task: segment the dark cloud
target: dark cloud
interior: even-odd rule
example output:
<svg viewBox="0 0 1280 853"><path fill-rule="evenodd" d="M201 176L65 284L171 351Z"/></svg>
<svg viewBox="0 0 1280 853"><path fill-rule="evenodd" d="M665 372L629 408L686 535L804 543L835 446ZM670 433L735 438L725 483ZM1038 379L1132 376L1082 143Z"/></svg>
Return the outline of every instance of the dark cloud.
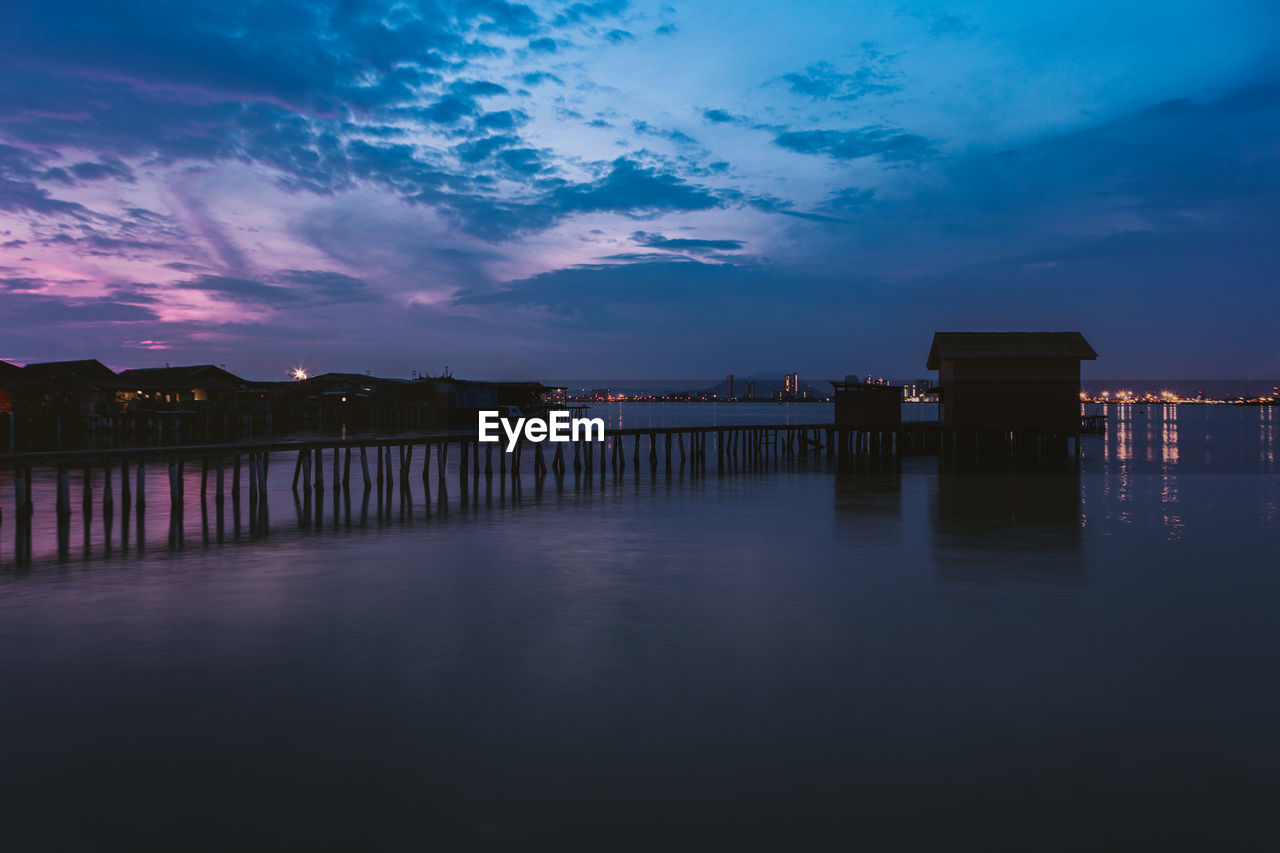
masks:
<svg viewBox="0 0 1280 853"><path fill-rule="evenodd" d="M558 26L563 26L571 24L582 24L591 21L597 21L618 15L625 11L628 5L627 0L600 0L594 3L578 2L572 4L558 14L553 20L554 24Z"/></svg>
<svg viewBox="0 0 1280 853"><path fill-rule="evenodd" d="M815 100L831 99L845 101L859 100L870 95L888 94L900 88L893 80L893 75L887 66L887 60L874 52L874 62L863 66L852 73L842 73L831 63L821 62L808 66L804 71L786 74L780 78L793 93Z"/></svg>
<svg viewBox="0 0 1280 853"><path fill-rule="evenodd" d="M158 320L157 315L147 307L122 303L110 298L72 298L42 293L7 292L4 297L5 322L12 329L26 331L32 329L81 324L99 326L106 324L135 323Z"/></svg>
<svg viewBox="0 0 1280 853"><path fill-rule="evenodd" d="M179 288L202 291L224 301L275 308L304 307L374 301L376 297L364 281L340 273L328 271L287 269L278 272L268 281L263 280L203 274L177 284Z"/></svg>
<svg viewBox="0 0 1280 853"><path fill-rule="evenodd" d="M533 51L543 53L556 53L561 45L554 39L549 37L543 37L532 40L528 43L528 48Z"/></svg>
<svg viewBox="0 0 1280 853"><path fill-rule="evenodd" d="M78 179L82 181L89 181L113 178L130 182L134 181L133 171L125 164L117 158L106 156L95 162L83 162L77 163L70 167L70 172Z"/></svg>
<svg viewBox="0 0 1280 853"><path fill-rule="evenodd" d="M0 278L0 291L9 292L31 292L43 290L46 286L49 283L43 279L32 277L10 277L6 278Z"/></svg>
<svg viewBox="0 0 1280 853"><path fill-rule="evenodd" d="M864 129L843 131L831 130L789 131L781 134L774 141L775 145L798 153L814 155L826 155L842 161L874 156L888 162L907 161L918 161L930 158L936 153L931 141L922 136L881 127L869 127Z"/></svg>
<svg viewBox="0 0 1280 853"><path fill-rule="evenodd" d="M633 128L637 134L647 136L666 139L682 146L695 147L700 147L698 141L678 130L658 128L642 120L634 120Z"/></svg>
<svg viewBox="0 0 1280 853"><path fill-rule="evenodd" d="M548 82L563 86L564 82L561 78L552 73L544 71L537 71L523 74L520 79L528 86L534 86L544 82Z"/></svg>
<svg viewBox="0 0 1280 853"><path fill-rule="evenodd" d="M744 245L743 241L726 239L670 238L658 233L647 233L643 231L637 231L632 234L632 239L638 244L652 248L697 252L730 251L741 249Z"/></svg>
<svg viewBox="0 0 1280 853"><path fill-rule="evenodd" d="M358 302L376 301L377 297L364 280L333 271L288 269L276 272L274 280L299 286L305 291L312 304L344 304Z"/></svg>
<svg viewBox="0 0 1280 853"><path fill-rule="evenodd" d="M56 199L46 190L31 182L15 181L0 177L0 209L12 212L27 212L47 216L71 216L83 219L90 212L80 204Z"/></svg>
<svg viewBox="0 0 1280 853"><path fill-rule="evenodd" d="M680 211L703 210L720 206L720 201L709 191L687 183L675 176L650 168L646 168L627 158L615 160L608 174L599 180L588 184L564 185L551 192L548 198L548 205L564 213L578 213L608 211L633 215L641 215L666 211Z"/></svg>
<svg viewBox="0 0 1280 853"><path fill-rule="evenodd" d="M501 111L489 112L482 115L476 120L477 128L487 131L510 131L526 123L529 117L520 110L509 109Z"/></svg>
<svg viewBox="0 0 1280 853"><path fill-rule="evenodd" d="M255 280L205 274L198 276L194 279L176 283L179 288L202 291L224 301L273 307L282 307L301 304L305 298L305 292L293 288L271 285Z"/></svg>

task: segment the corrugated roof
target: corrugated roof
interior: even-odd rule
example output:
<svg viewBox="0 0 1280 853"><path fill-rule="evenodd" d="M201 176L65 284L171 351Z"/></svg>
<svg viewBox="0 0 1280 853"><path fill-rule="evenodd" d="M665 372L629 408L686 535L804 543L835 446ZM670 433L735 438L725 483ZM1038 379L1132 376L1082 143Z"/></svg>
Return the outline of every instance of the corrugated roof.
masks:
<svg viewBox="0 0 1280 853"><path fill-rule="evenodd" d="M971 359L1066 359L1095 360L1097 354L1080 332L937 332L934 336L926 367L931 370L939 369L942 360Z"/></svg>

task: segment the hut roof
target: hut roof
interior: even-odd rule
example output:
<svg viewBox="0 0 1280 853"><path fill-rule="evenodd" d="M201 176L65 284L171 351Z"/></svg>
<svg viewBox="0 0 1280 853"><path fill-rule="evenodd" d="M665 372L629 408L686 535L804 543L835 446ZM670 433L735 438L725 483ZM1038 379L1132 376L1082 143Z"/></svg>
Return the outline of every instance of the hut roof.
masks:
<svg viewBox="0 0 1280 853"><path fill-rule="evenodd" d="M117 377L126 385L134 384L143 387L192 387L196 385L220 387L240 387L246 381L215 365L191 365L187 366L156 368L130 369L121 372Z"/></svg>
<svg viewBox="0 0 1280 853"><path fill-rule="evenodd" d="M93 380L114 379L115 373L96 359L61 361L26 364L23 376L28 379L49 380L64 380L73 378L79 380Z"/></svg>
<svg viewBox="0 0 1280 853"><path fill-rule="evenodd" d="M21 377L24 373L23 368L8 362L0 360L0 379L12 379Z"/></svg>
<svg viewBox="0 0 1280 853"><path fill-rule="evenodd" d="M1064 359L1095 360L1097 354L1080 332L939 332L934 335L926 369L937 370L943 360L972 359Z"/></svg>

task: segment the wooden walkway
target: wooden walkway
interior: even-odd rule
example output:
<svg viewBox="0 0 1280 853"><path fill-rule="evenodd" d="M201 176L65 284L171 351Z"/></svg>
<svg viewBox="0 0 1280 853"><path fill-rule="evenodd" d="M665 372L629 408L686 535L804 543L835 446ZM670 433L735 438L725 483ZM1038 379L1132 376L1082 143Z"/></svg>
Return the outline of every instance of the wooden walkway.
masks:
<svg viewBox="0 0 1280 853"><path fill-rule="evenodd" d="M1079 453L1078 433L1062 433L953 430L928 421L871 429L842 428L835 425L758 424L684 427L607 428L604 441L540 442L521 441L511 453L505 451L506 441L479 443L475 431L376 437L303 439L182 446L45 451L0 455L0 468L12 472L14 503L20 520L31 517L33 468L57 467L55 508L60 519L71 515L71 472L82 472L83 504L90 505L95 470L101 474L103 506L114 504L117 481L122 502L144 507L149 465L167 473L171 506L180 507L186 499L187 465L200 465L199 501L239 499L243 488L252 502L266 497L268 481L282 457L292 463L291 487L296 490L352 489L353 464L362 489L390 489L396 480L406 490L415 453L420 453L420 480L429 495L433 454L437 479L444 481L451 453L455 454L457 475L463 487L482 476L520 477L522 464L532 462L534 477L563 476L569 469L586 476L621 476L627 467L672 470L674 464L692 476L704 475L714 454L716 471L734 470L772 460L825 455L839 463L856 463L926 453L957 464L976 464L982 460L1068 458Z"/></svg>

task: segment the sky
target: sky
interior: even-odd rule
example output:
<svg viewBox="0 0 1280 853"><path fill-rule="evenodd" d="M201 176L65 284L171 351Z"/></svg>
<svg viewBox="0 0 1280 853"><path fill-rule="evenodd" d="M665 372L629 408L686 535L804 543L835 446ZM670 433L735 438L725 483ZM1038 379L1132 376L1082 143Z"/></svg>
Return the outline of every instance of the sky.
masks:
<svg viewBox="0 0 1280 853"><path fill-rule="evenodd" d="M1121 377L1257 378L1280 376L1280 5L1273 2L756 2L308 2L4 0L0 15L0 358L18 362L95 357L115 368L215 362L251 379L283 378L289 366L407 376L413 371L481 378L801 376L921 376L934 330L1081 330L1101 355L1088 374Z"/></svg>

